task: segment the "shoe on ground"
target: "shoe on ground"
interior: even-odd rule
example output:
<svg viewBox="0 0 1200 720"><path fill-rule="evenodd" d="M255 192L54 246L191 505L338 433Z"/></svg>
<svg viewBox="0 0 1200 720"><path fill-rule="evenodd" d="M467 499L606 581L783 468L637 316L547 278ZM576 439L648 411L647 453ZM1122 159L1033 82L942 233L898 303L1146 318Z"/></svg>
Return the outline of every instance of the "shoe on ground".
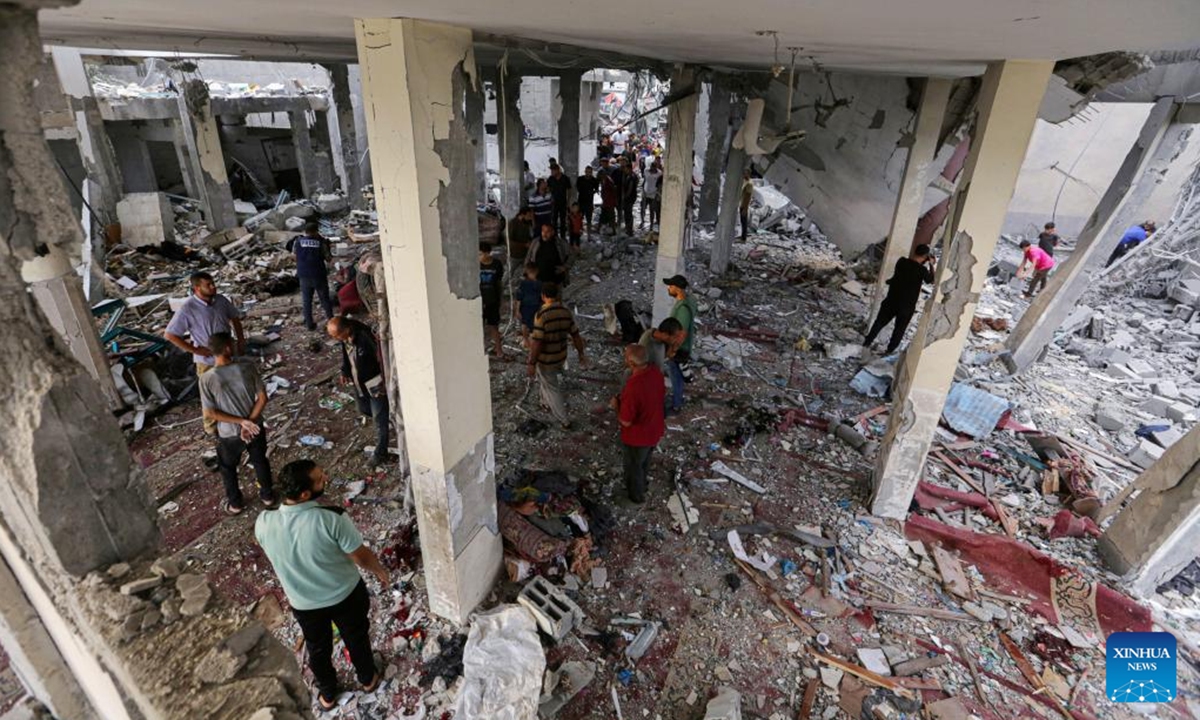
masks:
<svg viewBox="0 0 1200 720"><path fill-rule="evenodd" d="M644 506L645 501L637 502L624 493L620 493L613 496L613 503L619 507L626 509L638 509Z"/></svg>
<svg viewBox="0 0 1200 720"><path fill-rule="evenodd" d="M264 491L260 491L259 497L261 502L266 509L274 509L278 507L280 503L278 496L273 490L268 490Z"/></svg>
<svg viewBox="0 0 1200 720"><path fill-rule="evenodd" d="M243 513L245 509L245 505L237 505L227 500L223 502L222 508L225 513L230 516L237 516Z"/></svg>
<svg viewBox="0 0 1200 720"><path fill-rule="evenodd" d="M372 454L366 463L369 468L376 468L387 463L389 458L386 455Z"/></svg>

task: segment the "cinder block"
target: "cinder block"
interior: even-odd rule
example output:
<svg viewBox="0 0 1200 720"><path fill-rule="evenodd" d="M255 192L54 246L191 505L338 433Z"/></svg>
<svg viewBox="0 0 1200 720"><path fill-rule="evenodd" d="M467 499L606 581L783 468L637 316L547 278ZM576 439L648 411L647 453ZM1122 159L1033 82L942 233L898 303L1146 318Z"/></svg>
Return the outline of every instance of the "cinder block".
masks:
<svg viewBox="0 0 1200 720"><path fill-rule="evenodd" d="M1162 456L1164 449L1156 444L1147 440L1141 440L1140 443L1129 456L1130 461L1144 469L1148 468Z"/></svg>
<svg viewBox="0 0 1200 720"><path fill-rule="evenodd" d="M1193 422L1196 418L1195 409L1179 402L1173 402L1166 409L1166 416L1174 422L1178 423Z"/></svg>
<svg viewBox="0 0 1200 720"><path fill-rule="evenodd" d="M1145 401L1139 406L1139 410L1157 416L1169 417L1167 410L1173 404L1170 399L1159 396L1153 396Z"/></svg>
<svg viewBox="0 0 1200 720"><path fill-rule="evenodd" d="M518 596L517 600L532 612L540 628L548 635L557 641L562 639L577 624L585 619L583 612L574 602L557 588L540 576L535 576L527 583Z"/></svg>
<svg viewBox="0 0 1200 720"><path fill-rule="evenodd" d="M1174 400L1179 398L1179 391L1177 386L1173 381L1161 379L1151 383L1151 390L1158 396Z"/></svg>

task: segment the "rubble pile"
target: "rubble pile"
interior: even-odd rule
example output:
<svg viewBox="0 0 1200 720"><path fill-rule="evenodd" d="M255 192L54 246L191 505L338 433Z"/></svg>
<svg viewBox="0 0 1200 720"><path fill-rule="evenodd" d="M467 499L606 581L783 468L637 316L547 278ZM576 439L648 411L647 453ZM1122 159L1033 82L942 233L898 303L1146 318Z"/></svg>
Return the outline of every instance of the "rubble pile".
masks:
<svg viewBox="0 0 1200 720"><path fill-rule="evenodd" d="M994 361L1022 303L1017 290L995 279L984 295L960 376L907 523L885 522L866 513L872 467L888 418L885 396L895 358L872 358L859 351L871 287L794 207L784 206L782 218L733 246L733 271L718 279L705 272L710 234L694 228L687 275L700 309L693 381L652 462L649 501L641 510L617 509L609 497L622 486L617 424L607 404L622 385L622 339L605 309L625 299L644 317L657 284L655 247L643 238L588 238L573 264L566 296L588 343L589 368L568 367L566 384L574 430L545 422L520 361L491 360L499 525L505 544L505 572L473 621L463 629L429 615L416 528L402 479L390 470L367 470L363 449L370 440L350 396L329 387L339 359L331 342L300 330L294 295L269 296L256 273L271 273L277 248L260 237L242 259L222 253L242 236L198 252L218 269L224 290L249 301L254 332L278 335L261 360L264 377L284 379L266 412L273 464L310 456L330 469L329 501L343 505L396 580L389 589L368 578L374 597L372 636L386 679L373 695L346 694L331 718L469 717L493 712L480 687L509 687L505 708L538 706L542 718L852 718L1065 716L1132 717L1125 707L1104 702L1102 637L1113 629L1150 629L1150 612L1119 593L1094 556L1095 520L1140 468L1129 454L1143 419L1123 393L1155 394L1149 379L1119 381L1057 346L1035 370L1013 379ZM304 660L277 581L249 531L254 517L217 521L218 483L204 481L178 489L179 478L208 478L192 402L172 408L131 445L159 496L166 540ZM344 246L357 251L356 235L375 227L373 214L354 212L344 218ZM1090 422L1098 396L1114 406L1121 428ZM174 261L176 278L128 292L178 292L187 261ZM503 328L509 360L524 353L516 324ZM763 196L754 205L759 222L782 211ZM139 254L121 274L149 283ZM1196 677L1181 663L1180 688L1194 695ZM1108 340L1120 329L1114 317L1103 325ZM486 657L526 657L519 666ZM1101 340L1065 335L1063 344ZM1181 391L1188 383L1164 370Z"/></svg>

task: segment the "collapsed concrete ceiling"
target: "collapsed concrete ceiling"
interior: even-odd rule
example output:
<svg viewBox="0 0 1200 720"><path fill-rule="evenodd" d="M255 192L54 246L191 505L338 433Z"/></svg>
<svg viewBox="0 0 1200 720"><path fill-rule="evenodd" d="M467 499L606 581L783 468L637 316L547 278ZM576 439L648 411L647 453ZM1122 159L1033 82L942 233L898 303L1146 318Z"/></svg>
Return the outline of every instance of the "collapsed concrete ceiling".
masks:
<svg viewBox="0 0 1200 720"><path fill-rule="evenodd" d="M735 3L716 0L628 0L539 2L515 0L344 0L334 3L305 0L207 0L201 3L163 2L159 0L83 0L79 5L41 12L41 28L47 42L106 49L212 52L279 60L355 60L353 18L405 16L457 24L492 33L562 43L665 60L744 68L764 68L790 59L789 46L828 69L913 75L962 76L980 74L985 61L1006 58L1060 59L1117 50L1148 51L1188 48L1200 37L1200 3L1189 0L911 0L888 2L881 0L744 0ZM776 37L756 35L761 30L775 31Z"/></svg>

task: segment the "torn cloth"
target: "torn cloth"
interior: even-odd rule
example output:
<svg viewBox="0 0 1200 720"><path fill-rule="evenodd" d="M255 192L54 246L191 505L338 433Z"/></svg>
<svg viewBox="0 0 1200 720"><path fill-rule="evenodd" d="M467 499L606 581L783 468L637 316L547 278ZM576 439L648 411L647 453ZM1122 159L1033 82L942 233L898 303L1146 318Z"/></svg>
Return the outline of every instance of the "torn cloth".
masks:
<svg viewBox="0 0 1200 720"><path fill-rule="evenodd" d="M942 415L948 426L952 429L978 439L986 436L996 427L1010 407L1010 403L1005 399L962 383L954 383L945 402Z"/></svg>
<svg viewBox="0 0 1200 720"><path fill-rule="evenodd" d="M1029 546L1002 535L984 534L950 526L919 515L910 515L905 524L905 533L908 538L959 550L963 564L972 564L1001 592L1033 596L1029 608L1057 624L1069 625L1081 633L1095 637L1099 641L1116 631L1150 631L1152 622L1149 610L1126 596L1102 584L1089 582L1076 572Z"/></svg>

